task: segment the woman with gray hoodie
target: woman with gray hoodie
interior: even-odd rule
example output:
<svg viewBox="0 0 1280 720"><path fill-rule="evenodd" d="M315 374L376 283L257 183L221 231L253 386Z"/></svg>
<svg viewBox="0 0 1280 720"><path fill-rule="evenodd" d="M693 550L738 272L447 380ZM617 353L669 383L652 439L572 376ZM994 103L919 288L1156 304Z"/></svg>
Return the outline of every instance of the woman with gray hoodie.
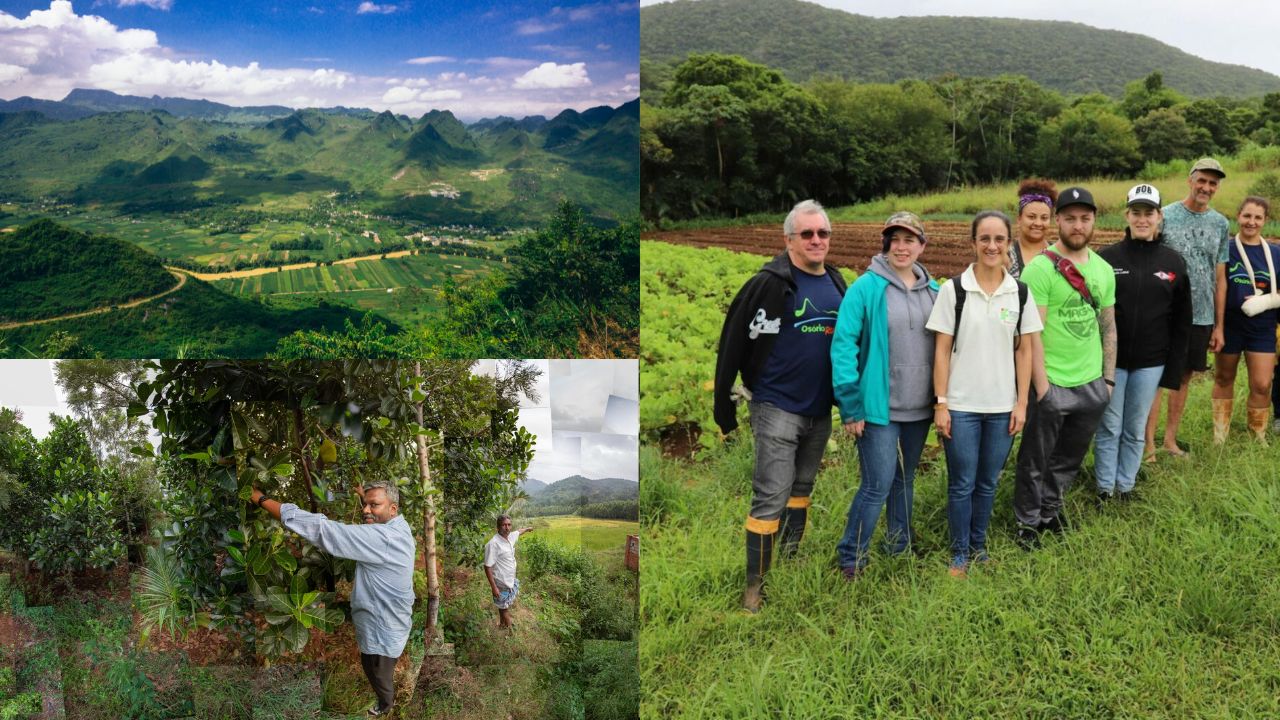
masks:
<svg viewBox="0 0 1280 720"><path fill-rule="evenodd" d="M861 483L850 507L844 535L837 548L841 570L848 580L855 579L867 563L870 539L887 499L886 551L894 555L911 549L911 515L914 474L934 412L932 373L935 336L925 327L939 288L918 260L927 239L920 219L908 211L892 214L883 227L883 252L873 257L869 268L850 288L842 301L831 347L834 393L845 431L857 438Z"/></svg>

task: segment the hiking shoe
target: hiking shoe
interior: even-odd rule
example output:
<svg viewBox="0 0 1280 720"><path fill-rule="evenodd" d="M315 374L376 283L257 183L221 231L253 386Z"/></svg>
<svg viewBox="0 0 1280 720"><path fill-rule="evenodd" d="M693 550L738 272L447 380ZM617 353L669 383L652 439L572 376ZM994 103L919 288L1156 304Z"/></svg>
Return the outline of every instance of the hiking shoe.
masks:
<svg viewBox="0 0 1280 720"><path fill-rule="evenodd" d="M1098 509L1102 509L1109 501L1113 500L1113 495L1105 491L1098 491L1096 497L1096 504ZM1121 496L1123 496L1122 492Z"/></svg>
<svg viewBox="0 0 1280 720"><path fill-rule="evenodd" d="M1123 503L1137 502L1140 498L1135 488L1134 490L1120 492L1118 496L1118 500Z"/></svg>
<svg viewBox="0 0 1280 720"><path fill-rule="evenodd" d="M966 556L961 554L954 555L949 568L949 576L953 578L963 578L967 576L968 561Z"/></svg>
<svg viewBox="0 0 1280 720"><path fill-rule="evenodd" d="M1031 551L1040 547L1041 542L1039 529L1034 527L1020 524L1017 528L1015 535L1015 541L1019 547L1026 551Z"/></svg>
<svg viewBox="0 0 1280 720"><path fill-rule="evenodd" d="M384 708L375 707L371 708L367 712L367 716L371 717L388 716L391 714L394 706L388 706Z"/></svg>
<svg viewBox="0 0 1280 720"><path fill-rule="evenodd" d="M851 582L857 580L862 573L864 568L856 565L854 566L845 566L840 569L842 577L847 581Z"/></svg>

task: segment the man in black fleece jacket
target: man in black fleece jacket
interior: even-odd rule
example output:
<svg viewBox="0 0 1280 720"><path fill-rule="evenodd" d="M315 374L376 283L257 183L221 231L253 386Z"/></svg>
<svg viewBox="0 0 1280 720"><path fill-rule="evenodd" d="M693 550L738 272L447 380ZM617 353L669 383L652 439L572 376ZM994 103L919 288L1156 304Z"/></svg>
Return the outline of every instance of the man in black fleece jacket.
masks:
<svg viewBox="0 0 1280 720"><path fill-rule="evenodd" d="M748 399L755 450L752 505L745 524L747 557L746 584L742 607L756 613L762 606L764 577L771 563L775 538L784 554L795 553L804 530L813 485L830 432L833 397L830 349L837 313L847 285L837 269L825 263L831 235L829 219L819 203L808 199L796 205L784 221L784 251L767 264L741 288L729 308L719 341L714 394L714 416L723 433L730 433L738 426L735 398ZM740 374L743 386L733 385Z"/></svg>

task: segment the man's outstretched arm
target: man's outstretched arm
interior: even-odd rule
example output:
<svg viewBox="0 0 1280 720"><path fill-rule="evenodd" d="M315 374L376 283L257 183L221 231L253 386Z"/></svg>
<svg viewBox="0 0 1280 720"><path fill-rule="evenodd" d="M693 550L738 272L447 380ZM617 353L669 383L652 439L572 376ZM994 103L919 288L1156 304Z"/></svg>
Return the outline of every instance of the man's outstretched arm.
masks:
<svg viewBox="0 0 1280 720"><path fill-rule="evenodd" d="M255 488L252 490L251 503L258 505L272 515L277 520L281 520L280 509L281 504L277 501L269 498L262 500L266 495L259 490Z"/></svg>
<svg viewBox="0 0 1280 720"><path fill-rule="evenodd" d="M310 513L291 505L290 518L286 520L281 513L281 503L269 498L261 501L261 507L283 523L285 527L331 555L371 563L385 562L388 554L387 537L369 525L351 525L335 522L320 514ZM263 495L256 487L252 492L251 499L256 505Z"/></svg>

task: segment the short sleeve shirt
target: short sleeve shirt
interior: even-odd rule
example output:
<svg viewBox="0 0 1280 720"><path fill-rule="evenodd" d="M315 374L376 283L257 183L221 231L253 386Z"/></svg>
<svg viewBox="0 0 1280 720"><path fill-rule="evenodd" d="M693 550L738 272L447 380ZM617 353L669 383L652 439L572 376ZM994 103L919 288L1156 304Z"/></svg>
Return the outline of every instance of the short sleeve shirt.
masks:
<svg viewBox="0 0 1280 720"><path fill-rule="evenodd" d="M1017 281L1008 273L994 294L988 295L979 287L971 265L959 277L942 285L927 324L928 330L954 336L947 391L948 407L953 410L980 413L1002 413L1011 411L1017 402L1016 379L1013 346L1019 318L1023 335L1043 330L1033 293L1029 292L1024 307L1018 307ZM955 327L955 303L958 290L967 294L958 332Z"/></svg>
<svg viewBox="0 0 1280 720"><path fill-rule="evenodd" d="M1163 233L1165 244L1179 252L1186 263L1192 299L1192 323L1201 326L1215 324L1214 308L1216 280L1216 265L1228 262L1229 223L1225 216L1211 208L1202 213L1193 212L1179 201L1163 207Z"/></svg>
<svg viewBox="0 0 1280 720"><path fill-rule="evenodd" d="M1271 309L1250 317L1244 314L1241 307L1245 299L1253 295L1255 288L1264 294L1271 292L1272 279L1268 270L1266 254L1271 253L1273 266L1280 272L1280 248L1264 242L1259 245L1243 245L1253 272L1252 279L1240 255L1234 241L1229 244L1229 260L1227 264L1227 291L1225 323L1229 328L1247 330L1252 334L1267 335L1277 323L1277 310Z"/></svg>
<svg viewBox="0 0 1280 720"><path fill-rule="evenodd" d="M506 539L496 533L485 546L484 565L493 569L494 581L501 589L510 589L514 587L516 576L516 564L514 548L520 533L514 530L509 532Z"/></svg>
<svg viewBox="0 0 1280 720"><path fill-rule="evenodd" d="M1037 305L1047 309L1042 338L1047 376L1052 383L1061 387L1077 387L1096 380L1102 373L1102 353L1099 323L1094 310L1064 278L1045 255L1041 254L1029 262L1020 279L1027 284ZM1113 268L1091 248L1086 263L1077 265L1091 294L1101 310L1115 305L1115 278Z"/></svg>

